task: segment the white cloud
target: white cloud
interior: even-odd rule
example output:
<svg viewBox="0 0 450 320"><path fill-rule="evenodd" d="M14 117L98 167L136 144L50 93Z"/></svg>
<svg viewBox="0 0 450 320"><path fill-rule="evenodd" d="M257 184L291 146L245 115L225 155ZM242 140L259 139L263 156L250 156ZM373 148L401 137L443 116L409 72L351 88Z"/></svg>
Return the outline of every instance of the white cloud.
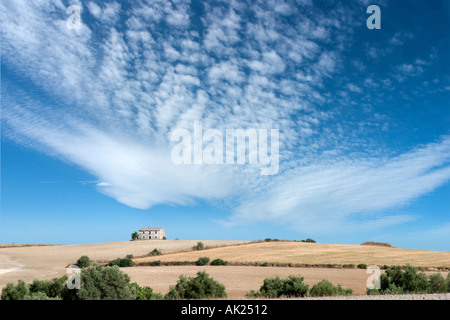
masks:
<svg viewBox="0 0 450 320"><path fill-rule="evenodd" d="M339 69L346 37L333 37L334 32L347 22L337 16L315 22L302 13L291 15L292 25L286 25L274 18L274 12L260 4L248 7L243 3L213 7L205 3L204 32L192 31L189 3L184 1L173 2L159 1L133 3L126 13L116 1L97 4L89 1L86 5L91 14L102 23L84 24L80 30L67 30L65 7L58 1L18 1L1 5L3 63L32 84L35 89L52 99L35 98L33 90L17 88L18 84L6 82L14 90L4 90L2 117L5 122L8 137L37 148L80 167L95 176L100 191L129 206L143 209L162 203L185 205L200 199L209 201L224 200L233 210L235 220L261 220L289 224L300 229L311 228L330 230L339 226L344 230L356 225L373 228L409 221L412 217L406 215L375 217L373 212L405 204L449 180L448 153L449 139L395 157L374 152L378 148L365 141L362 133L346 132L343 124L335 122L340 106L327 111L320 110L320 104L333 99L322 86L325 79L333 76ZM202 120L205 129L248 128L280 129L281 166L279 175L271 178L261 177L258 168L246 166L175 166L170 160L170 132L177 128L190 129L194 120ZM400 74L416 74L422 67L420 61L397 67ZM355 145L364 147L371 156L356 158L350 154ZM279 14L289 14L286 2L271 2ZM362 88L348 82L347 90L360 93ZM241 15L250 10L255 17L249 22ZM126 24L116 27L119 15L125 18ZM325 40L334 48L326 50L319 42ZM299 1L306 6L312 5L312 1ZM51 12L55 19L47 19ZM365 85L375 86L368 80Z"/></svg>
<svg viewBox="0 0 450 320"><path fill-rule="evenodd" d="M88 8L90 13L97 19L101 21L102 23L106 23L111 24L117 21L121 8L120 4L116 2L106 3L104 5L102 9L100 6L93 2L88 2L87 5Z"/></svg>
<svg viewBox="0 0 450 320"><path fill-rule="evenodd" d="M450 138L446 137L441 143L431 144L390 159L331 160L326 163L318 163L293 169L278 178L261 196L248 198L237 208L231 222L242 221L268 221L288 225L305 232L337 233L350 231L356 227L370 229L410 221L414 217L406 216L378 216L377 214L385 209L399 207L444 184L450 179L450 166L444 166L450 159ZM361 217L366 221L361 224Z"/></svg>

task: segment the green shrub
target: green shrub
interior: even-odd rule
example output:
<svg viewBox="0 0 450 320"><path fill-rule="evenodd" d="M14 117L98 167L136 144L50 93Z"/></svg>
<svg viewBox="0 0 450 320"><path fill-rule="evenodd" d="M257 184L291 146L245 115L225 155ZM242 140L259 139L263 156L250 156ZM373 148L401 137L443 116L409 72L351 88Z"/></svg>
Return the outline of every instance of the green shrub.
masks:
<svg viewBox="0 0 450 320"><path fill-rule="evenodd" d="M261 286L260 291L261 296L266 297L273 298L277 298L282 296L289 297L302 297L308 294L308 285L303 283L304 278L302 277L289 276L287 279L281 279L278 277L272 278L268 278L264 279L263 285Z"/></svg>
<svg viewBox="0 0 450 320"><path fill-rule="evenodd" d="M136 300L159 300L164 299L162 295L158 293L154 293L152 288L148 286L142 287L141 287L136 283L132 283L129 285L133 291L133 287L136 293Z"/></svg>
<svg viewBox="0 0 450 320"><path fill-rule="evenodd" d="M199 266L203 266L208 264L210 260L210 258L208 257L201 257L196 261L196 265Z"/></svg>
<svg viewBox="0 0 450 320"><path fill-rule="evenodd" d="M131 235L131 239L134 240L138 239L139 237L139 236L138 232L133 232Z"/></svg>
<svg viewBox="0 0 450 320"><path fill-rule="evenodd" d="M272 241L272 239L271 238L267 238L263 241L268 242Z"/></svg>
<svg viewBox="0 0 450 320"><path fill-rule="evenodd" d="M133 259L134 258L133 254L129 254L125 256L127 257L125 258L129 259Z"/></svg>
<svg viewBox="0 0 450 320"><path fill-rule="evenodd" d="M449 294L450 292L450 271L447 275L446 279L447 291Z"/></svg>
<svg viewBox="0 0 450 320"><path fill-rule="evenodd" d="M29 285L29 289L31 293L36 293L40 292L46 294L44 295L50 296L50 290L51 284L52 284L50 280L37 280L37 279L33 281L31 285Z"/></svg>
<svg viewBox="0 0 450 320"><path fill-rule="evenodd" d="M431 293L444 292L449 289L443 278L440 274L434 274L428 277L422 272L418 273L415 267L408 265L403 269L399 266L394 266L387 268L385 274L381 274L380 281L381 286L380 293L383 294L392 294L415 293Z"/></svg>
<svg viewBox="0 0 450 320"><path fill-rule="evenodd" d="M352 294L352 290L350 289L345 289L343 288L339 285L335 286L329 281L324 279L318 283L313 285L312 289L311 287L310 295L315 297L326 296L348 295Z"/></svg>
<svg viewBox="0 0 450 320"><path fill-rule="evenodd" d="M67 290L66 283L68 278L66 274L64 276L50 280L34 280L32 284L29 287L30 293L41 293L45 294L48 298L59 298L63 297Z"/></svg>
<svg viewBox="0 0 450 320"><path fill-rule="evenodd" d="M129 285L130 277L121 271L117 265L105 267L97 264L94 264L87 268L84 268L81 272L81 286L76 293L77 299L84 300L136 300L136 291L134 287Z"/></svg>
<svg viewBox="0 0 450 320"><path fill-rule="evenodd" d="M305 242L310 243L316 243L316 241L310 238L307 238L305 241Z"/></svg>
<svg viewBox="0 0 450 320"><path fill-rule="evenodd" d="M118 258L110 261L109 260L108 266L129 267L134 266L134 262L131 259L127 258Z"/></svg>
<svg viewBox="0 0 450 320"><path fill-rule="evenodd" d="M262 292L258 292L256 291L252 290L249 292L245 294L246 298L251 298L249 299L256 298L261 298L264 296L260 293Z"/></svg>
<svg viewBox="0 0 450 320"><path fill-rule="evenodd" d="M10 283L2 289L1 300L103 300L132 300L136 299L138 294L139 299L162 299L162 295L153 293L152 289L148 287L141 288L135 285L129 284L130 279L129 276L121 271L118 266L105 267L98 264L94 264L81 270L80 279L80 289L76 290L72 290L68 289L66 283L67 279L67 275L49 280L35 280L29 285L20 279L17 285Z"/></svg>
<svg viewBox="0 0 450 320"><path fill-rule="evenodd" d="M440 273L435 273L437 274L431 274L428 279L428 287L427 291L430 293L443 293L447 292L447 285L446 281Z"/></svg>
<svg viewBox="0 0 450 320"><path fill-rule="evenodd" d="M260 265L260 266L265 267L269 266L268 262L265 262Z"/></svg>
<svg viewBox="0 0 450 320"><path fill-rule="evenodd" d="M77 261L77 263L78 267L83 268L88 267L92 262L88 256L81 256Z"/></svg>
<svg viewBox="0 0 450 320"><path fill-rule="evenodd" d="M194 250L201 250L205 249L205 247L203 243L201 242L196 242L198 243L194 246L193 247Z"/></svg>
<svg viewBox="0 0 450 320"><path fill-rule="evenodd" d="M205 271L197 272L197 277L193 278L193 277L186 278L188 277L181 275L176 285L170 287L169 292L165 297L165 299L193 299L216 298L221 298L226 297L226 294L224 285L209 277L209 276Z"/></svg>
<svg viewBox="0 0 450 320"><path fill-rule="evenodd" d="M23 300L25 296L29 295L29 287L24 281L20 280L19 280L17 286L12 283L8 283L2 290L1 299L4 300Z"/></svg>
<svg viewBox="0 0 450 320"><path fill-rule="evenodd" d="M366 294L369 295L379 295L381 294L379 289L371 289L367 288L366 290Z"/></svg>
<svg viewBox="0 0 450 320"><path fill-rule="evenodd" d="M46 293L40 292L33 292L35 293L31 293L23 298L23 300L62 300L62 298L58 296L59 297L50 297L45 294Z"/></svg>
<svg viewBox="0 0 450 320"><path fill-rule="evenodd" d="M225 261L221 259L216 259L212 261L211 260L211 265L215 266L222 265L227 265L227 261Z"/></svg>
<svg viewBox="0 0 450 320"><path fill-rule="evenodd" d="M365 264L361 264L363 263L359 264L358 263L357 268L362 269L367 269L367 265Z"/></svg>
<svg viewBox="0 0 450 320"><path fill-rule="evenodd" d="M148 255L151 256L161 255L161 252L156 248L150 252L149 253Z"/></svg>
<svg viewBox="0 0 450 320"><path fill-rule="evenodd" d="M283 295L287 297L304 297L308 292L308 285L307 285L303 282L304 278L302 277L289 276L288 278L284 280L283 287Z"/></svg>

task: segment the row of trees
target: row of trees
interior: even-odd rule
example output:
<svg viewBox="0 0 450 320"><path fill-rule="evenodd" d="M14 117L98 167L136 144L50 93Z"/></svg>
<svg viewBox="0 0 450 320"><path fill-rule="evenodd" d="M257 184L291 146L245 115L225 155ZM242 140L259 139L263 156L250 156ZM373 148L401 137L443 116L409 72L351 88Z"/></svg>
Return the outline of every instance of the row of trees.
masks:
<svg viewBox="0 0 450 320"><path fill-rule="evenodd" d="M446 279L439 273L434 273L428 276L422 272L419 273L417 269L413 266L408 265L403 269L399 266L393 266L386 269L385 273L380 276L380 289L367 289L367 294L371 295L384 294L398 294L421 293L450 293L450 271L447 275Z"/></svg>
<svg viewBox="0 0 450 320"><path fill-rule="evenodd" d="M292 297L300 297L311 296L316 297L323 296L352 295L352 290L343 288L339 285L335 286L329 281L325 279L318 283L313 285L311 289L304 282L304 278L299 276L289 276L288 278L282 279L278 277L272 278L266 278L260 288L259 292L251 291L245 295L249 298L269 298Z"/></svg>

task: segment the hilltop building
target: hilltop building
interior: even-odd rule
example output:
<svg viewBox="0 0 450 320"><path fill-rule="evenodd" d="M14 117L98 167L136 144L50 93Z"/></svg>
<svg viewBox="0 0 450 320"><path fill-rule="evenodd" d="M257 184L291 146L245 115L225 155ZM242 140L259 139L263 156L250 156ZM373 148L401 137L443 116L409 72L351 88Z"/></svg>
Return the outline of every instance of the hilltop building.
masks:
<svg viewBox="0 0 450 320"><path fill-rule="evenodd" d="M143 228L139 229L139 232L138 239L149 240L161 240L166 239L166 233L164 229L162 228L156 228L146 227L148 228Z"/></svg>

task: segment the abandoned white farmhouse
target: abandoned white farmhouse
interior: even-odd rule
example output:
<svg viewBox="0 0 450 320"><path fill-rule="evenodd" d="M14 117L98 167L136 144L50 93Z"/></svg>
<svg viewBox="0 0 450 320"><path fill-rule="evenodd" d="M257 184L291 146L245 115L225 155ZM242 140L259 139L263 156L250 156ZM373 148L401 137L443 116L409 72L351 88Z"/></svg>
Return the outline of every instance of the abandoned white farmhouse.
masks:
<svg viewBox="0 0 450 320"><path fill-rule="evenodd" d="M166 233L164 229L162 228L154 228L146 227L148 228L143 228L139 229L139 234L138 238L140 239L155 240L162 240L166 238Z"/></svg>

